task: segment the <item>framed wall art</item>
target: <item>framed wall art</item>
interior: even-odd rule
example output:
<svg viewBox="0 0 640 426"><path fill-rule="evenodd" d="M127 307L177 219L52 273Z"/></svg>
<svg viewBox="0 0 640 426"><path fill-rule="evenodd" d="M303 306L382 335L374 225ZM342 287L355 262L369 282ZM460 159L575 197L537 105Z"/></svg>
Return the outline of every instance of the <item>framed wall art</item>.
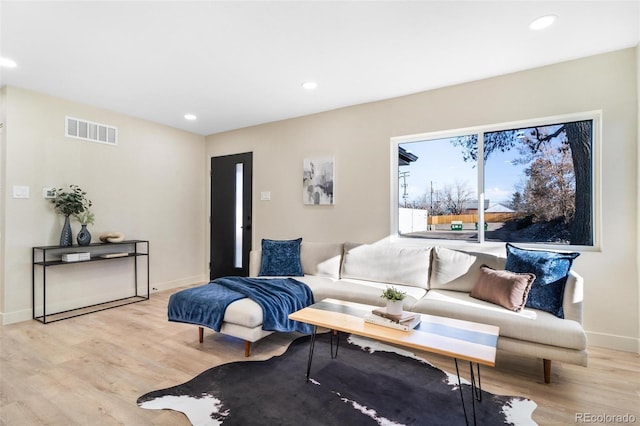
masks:
<svg viewBox="0 0 640 426"><path fill-rule="evenodd" d="M334 205L334 194L335 157L313 157L303 159L303 186L302 190L303 204L308 205Z"/></svg>

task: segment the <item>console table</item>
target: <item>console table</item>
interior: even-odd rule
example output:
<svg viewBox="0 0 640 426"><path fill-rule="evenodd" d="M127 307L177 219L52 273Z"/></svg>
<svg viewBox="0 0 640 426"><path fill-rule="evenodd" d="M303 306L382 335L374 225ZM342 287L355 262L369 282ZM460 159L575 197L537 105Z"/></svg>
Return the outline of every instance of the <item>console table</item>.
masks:
<svg viewBox="0 0 640 426"><path fill-rule="evenodd" d="M116 307L148 300L150 295L149 274L149 241L143 240L127 240L122 242L112 243L94 243L87 246L73 246L69 247L51 246L32 247L32 318L45 324ZM61 267L99 261L124 261L131 262L134 269L134 291L132 296L54 313L47 313L47 269L51 267ZM146 257L146 294L139 294L138 287L138 276L140 271L139 262L140 257ZM37 314L36 307L36 271L41 272L42 296L41 315ZM63 261L62 256L67 254L85 252L90 253L90 259L77 261Z"/></svg>

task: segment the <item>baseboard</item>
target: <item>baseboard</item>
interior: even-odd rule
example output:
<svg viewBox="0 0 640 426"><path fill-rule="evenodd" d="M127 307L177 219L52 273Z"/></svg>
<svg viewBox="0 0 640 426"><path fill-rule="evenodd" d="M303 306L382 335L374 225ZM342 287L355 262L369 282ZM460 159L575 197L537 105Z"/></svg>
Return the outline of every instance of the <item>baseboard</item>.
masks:
<svg viewBox="0 0 640 426"><path fill-rule="evenodd" d="M591 332L587 332L588 342L589 346L596 346L616 350L635 353L640 353L640 339L626 336L622 336L602 333Z"/></svg>
<svg viewBox="0 0 640 426"><path fill-rule="evenodd" d="M32 309L26 309L18 311L6 313L0 313L0 324L6 325L32 320Z"/></svg>
<svg viewBox="0 0 640 426"><path fill-rule="evenodd" d="M173 289L174 288L201 283L206 283L210 281L207 275L198 275L196 276L188 277L170 281L162 282L158 282L151 284L151 293L155 292Z"/></svg>

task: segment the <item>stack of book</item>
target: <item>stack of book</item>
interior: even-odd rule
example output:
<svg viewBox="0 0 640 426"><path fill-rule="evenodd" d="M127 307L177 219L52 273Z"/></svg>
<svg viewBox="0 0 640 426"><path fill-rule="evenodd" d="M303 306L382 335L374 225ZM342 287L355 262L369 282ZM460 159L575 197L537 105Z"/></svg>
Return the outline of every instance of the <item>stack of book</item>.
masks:
<svg viewBox="0 0 640 426"><path fill-rule="evenodd" d="M376 308L364 318L365 322L375 324L406 331L413 329L420 323L422 317L418 314L409 312L404 312L399 315L391 314L387 313L385 308Z"/></svg>
<svg viewBox="0 0 640 426"><path fill-rule="evenodd" d="M90 260L90 253L88 252L76 252L74 253L66 253L62 255L62 259L60 259L64 262L74 262L81 261Z"/></svg>

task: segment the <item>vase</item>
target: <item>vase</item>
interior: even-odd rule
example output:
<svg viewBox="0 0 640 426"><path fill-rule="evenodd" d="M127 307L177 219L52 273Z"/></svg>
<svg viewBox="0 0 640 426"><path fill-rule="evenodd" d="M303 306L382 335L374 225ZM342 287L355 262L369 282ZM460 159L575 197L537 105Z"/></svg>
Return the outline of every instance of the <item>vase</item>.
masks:
<svg viewBox="0 0 640 426"><path fill-rule="evenodd" d="M77 239L78 245L82 246L86 246L90 244L91 240L91 235L87 228L87 225L83 224L82 226L81 224L81 229L78 233L77 235Z"/></svg>
<svg viewBox="0 0 640 426"><path fill-rule="evenodd" d="M401 300L387 300L386 311L388 314L395 315L401 315L403 311L403 301Z"/></svg>
<svg viewBox="0 0 640 426"><path fill-rule="evenodd" d="M60 244L58 244L62 247L67 247L72 246L72 232L70 224L70 220L69 215L65 215L65 221L62 230L60 238Z"/></svg>

